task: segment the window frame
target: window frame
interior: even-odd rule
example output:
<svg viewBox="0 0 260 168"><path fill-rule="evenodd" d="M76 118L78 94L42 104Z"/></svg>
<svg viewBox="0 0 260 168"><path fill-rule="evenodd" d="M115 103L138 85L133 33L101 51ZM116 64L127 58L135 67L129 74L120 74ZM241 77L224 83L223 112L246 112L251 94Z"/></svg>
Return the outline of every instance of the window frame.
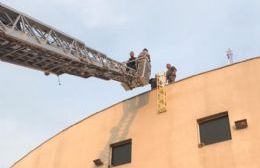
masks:
<svg viewBox="0 0 260 168"><path fill-rule="evenodd" d="M232 140L232 133L231 128L232 128L230 124L230 119L228 113L228 111L224 111L226 112L223 112L215 114L197 119L198 136L199 140L199 147L201 147L207 145L211 145L217 143L219 143L227 141ZM229 135L227 139L217 140L217 141L205 144L206 143L202 141L201 134L201 130L200 125L208 122L216 120L221 118L223 117L227 117L228 123L227 122L228 132L227 132Z"/></svg>
<svg viewBox="0 0 260 168"><path fill-rule="evenodd" d="M132 162L132 139L128 139L126 140L125 140L111 144L110 146L111 150L110 148L111 154L110 165L113 167L122 165L127 164ZM114 164L113 161L113 149L120 146L126 145L129 144L130 144L130 159L129 161L117 164Z"/></svg>

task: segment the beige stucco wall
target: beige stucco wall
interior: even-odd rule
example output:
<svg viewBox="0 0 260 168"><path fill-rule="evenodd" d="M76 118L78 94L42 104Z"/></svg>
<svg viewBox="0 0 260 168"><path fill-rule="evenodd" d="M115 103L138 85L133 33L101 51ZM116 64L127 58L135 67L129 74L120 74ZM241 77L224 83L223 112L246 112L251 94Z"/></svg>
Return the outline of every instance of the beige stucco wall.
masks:
<svg viewBox="0 0 260 168"><path fill-rule="evenodd" d="M107 163L101 167L108 167L110 154L109 145L116 142L130 138L132 139L132 163L116 167L129 168L260 168L260 67L260 58L251 60L195 76L178 82L172 85L167 86L167 95L168 111L164 113L158 114L156 110L156 92L154 91L141 95L113 106L105 110L87 118L62 132L37 148L15 164L13 168L94 168L93 160L99 158ZM222 142L198 148L199 139L198 132L197 119L203 117L225 111L228 111L231 128L232 140ZM248 120L249 128L242 130L234 130L234 121L245 118Z"/></svg>

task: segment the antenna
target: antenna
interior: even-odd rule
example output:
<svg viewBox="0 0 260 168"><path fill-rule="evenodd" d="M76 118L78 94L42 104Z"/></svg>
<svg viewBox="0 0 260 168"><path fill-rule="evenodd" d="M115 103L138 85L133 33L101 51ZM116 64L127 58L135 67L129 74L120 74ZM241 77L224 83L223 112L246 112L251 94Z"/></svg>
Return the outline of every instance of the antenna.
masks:
<svg viewBox="0 0 260 168"><path fill-rule="evenodd" d="M229 48L226 52L227 57L228 61L228 64L233 64L233 51Z"/></svg>

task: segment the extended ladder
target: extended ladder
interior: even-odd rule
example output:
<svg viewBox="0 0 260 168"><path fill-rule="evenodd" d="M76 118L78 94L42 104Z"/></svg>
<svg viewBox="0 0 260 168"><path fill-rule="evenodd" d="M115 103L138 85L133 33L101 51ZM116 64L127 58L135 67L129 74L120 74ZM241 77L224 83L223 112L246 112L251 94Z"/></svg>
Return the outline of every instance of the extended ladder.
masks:
<svg viewBox="0 0 260 168"><path fill-rule="evenodd" d="M95 77L107 80L113 80L118 81L124 84L125 89L134 89L132 88L143 86L148 84L151 70L150 61L140 60L138 62L140 69L137 70L129 68L123 63L119 62L108 57L104 54L89 47L79 40L68 35L31 17L5 5L0 2L0 60L38 70L48 73L52 73L57 75L68 74L79 76L84 78Z"/></svg>

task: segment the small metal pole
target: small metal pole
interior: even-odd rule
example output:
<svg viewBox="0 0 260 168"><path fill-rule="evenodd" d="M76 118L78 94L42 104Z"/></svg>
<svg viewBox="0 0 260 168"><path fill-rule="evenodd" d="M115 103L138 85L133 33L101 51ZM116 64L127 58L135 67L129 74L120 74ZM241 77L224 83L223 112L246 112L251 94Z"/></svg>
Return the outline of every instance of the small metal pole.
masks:
<svg viewBox="0 0 260 168"><path fill-rule="evenodd" d="M229 48L226 52L227 57L228 61L228 64L233 64L233 51Z"/></svg>

